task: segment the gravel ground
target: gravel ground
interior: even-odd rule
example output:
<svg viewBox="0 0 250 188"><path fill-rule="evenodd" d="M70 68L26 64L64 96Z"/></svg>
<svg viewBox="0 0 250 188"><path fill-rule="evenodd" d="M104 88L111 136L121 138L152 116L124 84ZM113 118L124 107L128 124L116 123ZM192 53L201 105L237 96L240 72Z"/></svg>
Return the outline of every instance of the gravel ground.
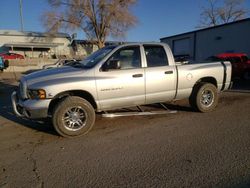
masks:
<svg viewBox="0 0 250 188"><path fill-rule="evenodd" d="M10 95L15 87L16 83L9 80L2 80L0 84L0 187L234 187L250 187L250 91L250 84L237 82L233 91L225 92L221 95L219 105L215 111L207 114L193 112L184 100L168 107L179 110L176 114L105 119L98 116L94 129L86 136L70 139L66 139L57 135L49 122L36 122L18 118L13 115L10 104Z"/></svg>

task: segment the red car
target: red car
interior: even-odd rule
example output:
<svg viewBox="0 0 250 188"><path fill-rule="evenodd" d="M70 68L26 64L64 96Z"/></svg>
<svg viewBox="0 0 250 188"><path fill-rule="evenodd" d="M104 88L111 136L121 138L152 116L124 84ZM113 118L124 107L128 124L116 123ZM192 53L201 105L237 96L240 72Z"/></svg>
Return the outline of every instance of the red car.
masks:
<svg viewBox="0 0 250 188"><path fill-rule="evenodd" d="M7 52L3 53L0 53L0 55L3 59L7 60L12 59L24 59L24 56L19 54Z"/></svg>
<svg viewBox="0 0 250 188"><path fill-rule="evenodd" d="M242 53L222 53L212 57L213 60L218 61L222 60L225 61L230 61L232 65L232 78L239 77L248 80L250 80L250 61L246 54ZM210 58L211 60L211 57Z"/></svg>

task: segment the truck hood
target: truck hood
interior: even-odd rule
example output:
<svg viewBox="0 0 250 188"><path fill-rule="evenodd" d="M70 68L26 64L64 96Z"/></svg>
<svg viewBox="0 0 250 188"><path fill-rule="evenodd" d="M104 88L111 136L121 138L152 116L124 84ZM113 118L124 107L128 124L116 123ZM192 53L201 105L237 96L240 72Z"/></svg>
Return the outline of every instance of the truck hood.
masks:
<svg viewBox="0 0 250 188"><path fill-rule="evenodd" d="M64 66L64 67L48 69L35 72L24 76L24 78L27 82L28 87L30 85L32 85L38 83L49 81L51 81L61 79L67 79L67 78L83 76L83 73L87 72L88 70L89 69L77 68L69 66Z"/></svg>

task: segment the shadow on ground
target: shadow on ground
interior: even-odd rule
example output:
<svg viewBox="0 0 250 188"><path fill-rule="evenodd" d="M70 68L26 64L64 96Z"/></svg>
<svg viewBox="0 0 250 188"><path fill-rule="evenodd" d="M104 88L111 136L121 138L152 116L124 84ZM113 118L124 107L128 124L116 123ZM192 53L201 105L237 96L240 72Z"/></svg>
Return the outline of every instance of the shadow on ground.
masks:
<svg viewBox="0 0 250 188"><path fill-rule="evenodd" d="M233 86L231 90L232 91L249 91L250 93L250 80L235 79L234 81L233 79Z"/></svg>
<svg viewBox="0 0 250 188"><path fill-rule="evenodd" d="M0 116L1 116L6 119L14 122L20 125L20 126L24 126L35 130L41 132L39 131L44 132L49 134L56 135L56 133L53 128L51 122L48 120L34 121L23 118L20 118L15 115L12 109L11 102L11 94L17 87L13 81L7 80L3 80L5 81L0 81Z"/></svg>

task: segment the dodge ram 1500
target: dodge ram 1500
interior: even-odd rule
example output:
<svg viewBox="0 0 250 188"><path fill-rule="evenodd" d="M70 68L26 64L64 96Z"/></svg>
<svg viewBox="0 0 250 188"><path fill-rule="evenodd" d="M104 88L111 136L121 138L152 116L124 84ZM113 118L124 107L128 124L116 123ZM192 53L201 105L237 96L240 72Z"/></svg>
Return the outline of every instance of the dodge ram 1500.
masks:
<svg viewBox="0 0 250 188"><path fill-rule="evenodd" d="M176 64L172 53L168 45L163 43L133 43L116 46L109 46L102 48L78 63L63 67L36 72L22 77L17 91L13 92L12 97L12 103L14 111L18 116L25 117L30 119L51 117L55 130L61 135L67 137L75 136L85 134L93 127L95 120L95 112L100 112L122 108L164 102L189 98L191 106L195 109L201 112L209 112L215 109L218 102L218 93L229 88L231 81L231 66L230 62L218 62L199 64Z"/></svg>

